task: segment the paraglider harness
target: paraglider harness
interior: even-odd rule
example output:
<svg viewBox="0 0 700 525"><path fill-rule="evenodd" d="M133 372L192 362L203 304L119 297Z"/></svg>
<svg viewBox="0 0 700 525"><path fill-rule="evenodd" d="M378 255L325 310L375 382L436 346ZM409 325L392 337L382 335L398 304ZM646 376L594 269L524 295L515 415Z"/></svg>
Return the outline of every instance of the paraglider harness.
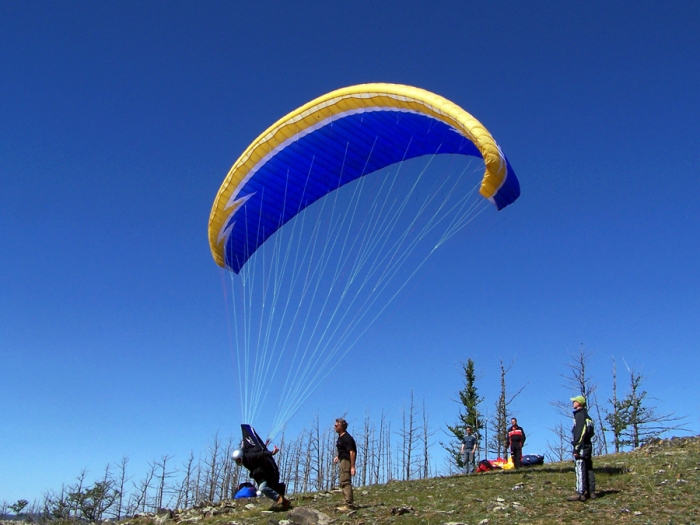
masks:
<svg viewBox="0 0 700 525"><path fill-rule="evenodd" d="M241 424L242 436L241 449L244 453L243 462L244 466L250 470L251 475L259 486L262 481L266 481L268 486L283 496L287 486L279 480L280 476L279 469L272 455L267 448L266 444L260 437L250 424ZM252 458L252 461L247 461L247 458Z"/></svg>

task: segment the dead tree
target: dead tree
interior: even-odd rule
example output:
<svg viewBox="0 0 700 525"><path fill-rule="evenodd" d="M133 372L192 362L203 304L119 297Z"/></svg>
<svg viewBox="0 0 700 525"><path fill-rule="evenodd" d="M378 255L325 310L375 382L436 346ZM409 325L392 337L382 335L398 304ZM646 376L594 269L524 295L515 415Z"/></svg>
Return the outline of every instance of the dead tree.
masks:
<svg viewBox="0 0 700 525"><path fill-rule="evenodd" d="M120 463L118 465L118 469L119 473L116 482L118 493L117 502L116 500L115 519L121 520L124 507L124 494L126 482L131 479L126 476L127 465L129 460L127 456L123 456Z"/></svg>
<svg viewBox="0 0 700 525"><path fill-rule="evenodd" d="M280 471L282 476L287 482L287 489L288 493L301 493L302 467L302 460L301 462L303 445L305 433L301 432L292 443L284 440L284 454L282 460L279 464Z"/></svg>
<svg viewBox="0 0 700 525"><path fill-rule="evenodd" d="M492 426L493 436L490 445L490 450L496 453L498 457L505 457L507 454L507 438L508 410L513 401L524 389L526 385L521 388L514 394L510 396L507 394L506 381L507 374L512 366L512 362L507 368L503 366L503 361L500 359L500 394L495 406L496 412L491 424Z"/></svg>
<svg viewBox="0 0 700 525"><path fill-rule="evenodd" d="M423 400L422 413L423 426L422 433L423 454L422 471L422 477L426 479L430 477L430 461L429 446L430 448L429 439L434 433L429 431L429 418L424 401Z"/></svg>
<svg viewBox="0 0 700 525"><path fill-rule="evenodd" d="M326 469L324 473L325 484L324 485L327 490L339 485L339 470L334 460L337 454L337 435L334 429L330 425L326 425L324 432L324 447L328 458L325 463ZM356 468L361 465L361 459L358 454L356 458Z"/></svg>
<svg viewBox="0 0 700 525"><path fill-rule="evenodd" d="M566 375L560 374L564 381L564 386L572 394L571 397L582 395L589 401L588 406L597 387L591 380L588 374L588 363L590 359L590 353L588 353L583 345L581 345L577 354L571 354L571 361L565 366L570 370ZM562 416L570 417L572 413L571 402L569 399L559 399L551 403Z"/></svg>
<svg viewBox="0 0 700 525"><path fill-rule="evenodd" d="M547 442L547 458L549 462L561 462L571 458L571 428L559 423L554 429L550 429L556 437L554 443Z"/></svg>
<svg viewBox="0 0 700 525"><path fill-rule="evenodd" d="M401 457L402 461L401 468L401 479L406 480L411 480L414 467L415 460L413 454L417 439L415 429L415 415L414 394L411 390L410 402L408 411L402 409L402 428L399 434L401 438Z"/></svg>
<svg viewBox="0 0 700 525"><path fill-rule="evenodd" d="M310 491L311 487L312 454L312 447L313 435L311 431L309 431L306 436L303 454L304 459L302 473L302 492L306 493Z"/></svg>
<svg viewBox="0 0 700 525"><path fill-rule="evenodd" d="M232 459L232 453L238 446L230 436L221 459L221 466L219 490L219 500L232 499L237 491L239 483L240 470ZM284 446L281 443L281 448Z"/></svg>
<svg viewBox="0 0 700 525"><path fill-rule="evenodd" d="M194 457L194 453L191 451L187 461L184 463L184 473L179 485L177 493L176 508L188 508L193 505L192 490L192 481Z"/></svg>
<svg viewBox="0 0 700 525"><path fill-rule="evenodd" d="M208 502L214 502L216 497L221 465L219 464L221 443L220 445L218 433L213 436L213 441L209 448L209 457L205 461L205 466L207 467L205 479L203 481L204 484L203 491Z"/></svg>
<svg viewBox="0 0 700 525"><path fill-rule="evenodd" d="M588 373L590 356L582 343L579 348L578 353L570 355L571 360L566 366L568 370L567 374L559 374L564 380L564 386L570 393L570 397L582 395L586 398L589 409L595 404L596 399L595 395L596 385L592 381ZM570 447L564 452L562 448L562 443L571 442L571 430L564 424L559 423L554 429L550 429L556 436L554 444L548 444L548 449L552 457L561 461L570 457ZM572 416L571 400L567 399L558 399L551 403L562 416L570 420ZM597 446L596 453L599 453L606 448L604 431L598 433L600 438L596 440Z"/></svg>
<svg viewBox="0 0 700 525"><path fill-rule="evenodd" d="M594 392L592 395L593 401L592 405L595 407L596 418L596 422L599 426L600 430L599 435L594 438L594 452L596 455L609 454L607 441L605 418L603 413L602 413L600 405L597 400L597 396Z"/></svg>
<svg viewBox="0 0 700 525"><path fill-rule="evenodd" d="M384 465L383 472L384 478L381 482L385 483L397 479L394 475L393 452L393 447L391 437L392 434L391 429L391 422L387 420L386 428L384 435Z"/></svg>
<svg viewBox="0 0 700 525"><path fill-rule="evenodd" d="M193 485L194 493L194 503L199 504L203 503L204 497L204 493L202 489L203 483L203 469L201 463L201 457L196 466L195 470L196 474L196 478Z"/></svg>
<svg viewBox="0 0 700 525"><path fill-rule="evenodd" d="M390 442L387 442L387 437L390 433L390 428L387 430L388 423L386 413L382 411L379 424L379 433L376 440L371 457L372 461L370 484L378 484L388 480L388 477L384 469L388 463L388 455L387 444L390 448Z"/></svg>
<svg viewBox="0 0 700 525"><path fill-rule="evenodd" d="M157 511L164 507L164 497L166 490L166 482L175 475L167 470L167 463L174 456L163 455L160 462L154 462L154 470L158 469L156 492L154 502L154 506Z"/></svg>
<svg viewBox="0 0 700 525"><path fill-rule="evenodd" d="M314 487L316 491L321 491L325 489L325 475L326 468L325 464L326 459L326 455L320 423L318 416L316 416L312 428L312 434L313 438L310 442L311 449L310 452L313 458L312 464L313 466L313 471Z"/></svg>
<svg viewBox="0 0 700 525"><path fill-rule="evenodd" d="M130 515L140 510L142 512L146 512L149 504L148 499L152 481L155 475L155 462L149 463L150 469L147 473L145 478L138 483L133 485L136 492L133 495L133 504L129 506L133 509Z"/></svg>
<svg viewBox="0 0 700 525"><path fill-rule="evenodd" d="M358 455L364 458L361 468L358 472L360 481L360 485L367 485L368 475L368 469L371 468L372 457L372 453L371 449L372 445L373 428L368 412L365 416L362 434L360 444L358 447Z"/></svg>

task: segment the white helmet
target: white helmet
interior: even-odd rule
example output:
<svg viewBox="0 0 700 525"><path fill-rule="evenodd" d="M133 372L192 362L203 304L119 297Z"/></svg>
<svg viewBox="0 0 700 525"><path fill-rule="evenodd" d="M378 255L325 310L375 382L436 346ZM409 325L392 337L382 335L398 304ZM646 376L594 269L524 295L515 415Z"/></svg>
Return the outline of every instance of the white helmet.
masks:
<svg viewBox="0 0 700 525"><path fill-rule="evenodd" d="M238 462L238 461L243 459L243 451L239 449L238 449L233 452L232 457L234 461Z"/></svg>

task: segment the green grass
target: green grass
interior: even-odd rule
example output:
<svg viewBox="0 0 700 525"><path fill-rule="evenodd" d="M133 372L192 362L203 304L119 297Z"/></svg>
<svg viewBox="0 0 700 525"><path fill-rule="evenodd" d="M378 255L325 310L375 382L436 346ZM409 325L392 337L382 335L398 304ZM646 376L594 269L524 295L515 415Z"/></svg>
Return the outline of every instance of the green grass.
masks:
<svg viewBox="0 0 700 525"><path fill-rule="evenodd" d="M585 502L567 502L566 497L572 495L574 482L573 463L550 464L513 471L496 471L468 476L454 476L355 488L357 510L351 513L340 513L334 509L343 502L339 491L323 494L298 495L293 499L294 506L314 508L328 515L334 524L433 524L462 523L471 525L484 524L534 524L700 524L700 437L656 441L634 452L593 458L599 498ZM204 517L197 525L272 523L289 518L288 513L269 512L269 501L263 499L247 509L238 501L226 513ZM169 521L188 521L186 511ZM154 520L127 520L135 525Z"/></svg>

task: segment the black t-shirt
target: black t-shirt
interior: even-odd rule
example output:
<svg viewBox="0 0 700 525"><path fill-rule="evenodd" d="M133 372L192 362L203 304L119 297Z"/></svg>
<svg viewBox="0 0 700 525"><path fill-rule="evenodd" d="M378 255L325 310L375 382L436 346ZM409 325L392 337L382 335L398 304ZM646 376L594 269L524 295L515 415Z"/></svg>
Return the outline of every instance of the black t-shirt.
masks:
<svg viewBox="0 0 700 525"><path fill-rule="evenodd" d="M349 433L345 432L343 435L339 436L337 442L338 458L339 460L344 459L350 460L350 453L351 451L356 453L356 444L354 439Z"/></svg>

